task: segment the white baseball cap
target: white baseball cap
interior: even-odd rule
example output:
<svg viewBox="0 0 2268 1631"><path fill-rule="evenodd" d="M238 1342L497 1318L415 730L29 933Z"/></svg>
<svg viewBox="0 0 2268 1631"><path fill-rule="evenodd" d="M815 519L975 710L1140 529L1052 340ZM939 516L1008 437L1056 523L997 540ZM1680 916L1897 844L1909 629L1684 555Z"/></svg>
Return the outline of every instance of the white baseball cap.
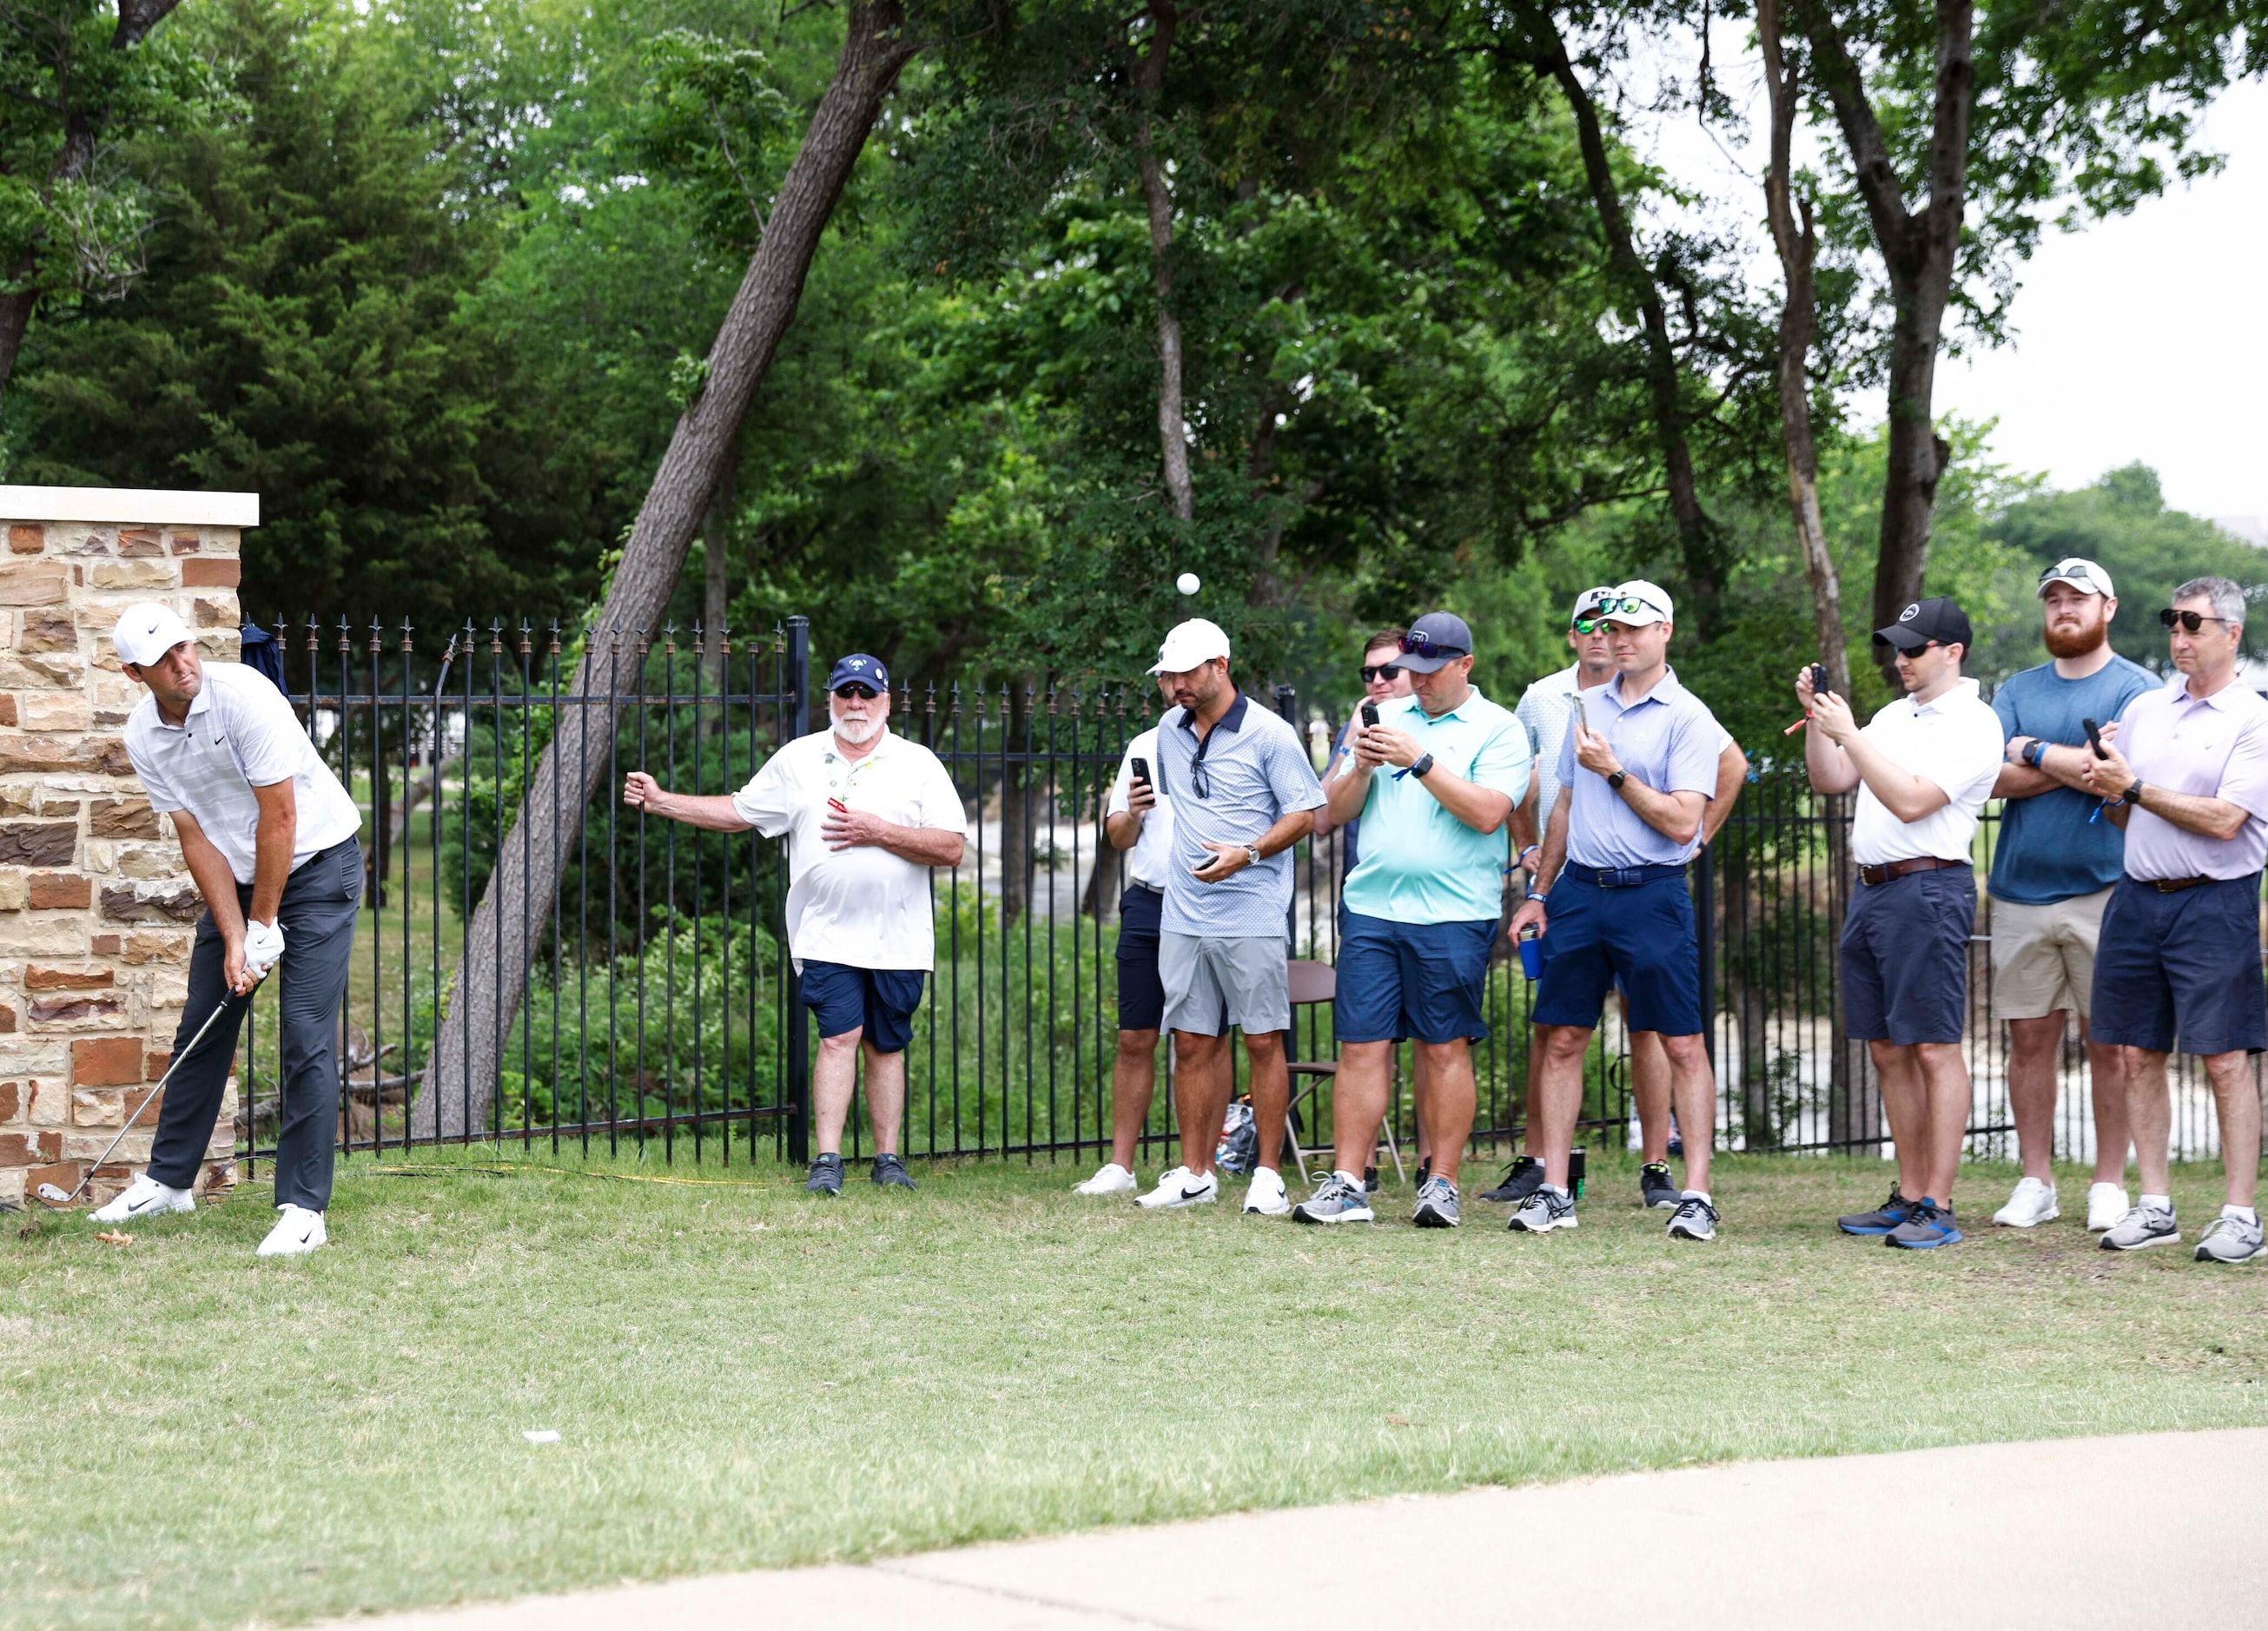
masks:
<svg viewBox="0 0 2268 1631"><path fill-rule="evenodd" d="M1601 606L1597 614L1612 621L1632 626L1674 622L1674 606L1670 595L1655 584L1646 580L1628 580L1616 586L1609 599Z"/></svg>
<svg viewBox="0 0 2268 1631"><path fill-rule="evenodd" d="M1158 662L1148 671L1151 674L1186 672L1216 658L1231 657L1231 643L1226 632L1211 621L1200 618L1185 621L1171 629L1160 648Z"/></svg>
<svg viewBox="0 0 2268 1631"><path fill-rule="evenodd" d="M2069 556L2040 572L2036 594L2043 597L2050 584L2059 582L2068 583L2088 592L2098 594L2107 599L2114 598L2115 593L2110 576L2098 563L2085 558Z"/></svg>
<svg viewBox="0 0 2268 1631"><path fill-rule="evenodd" d="M128 606L114 628L113 642L122 663L143 666L158 660L175 646L194 637L190 630L170 607L158 602L141 602Z"/></svg>

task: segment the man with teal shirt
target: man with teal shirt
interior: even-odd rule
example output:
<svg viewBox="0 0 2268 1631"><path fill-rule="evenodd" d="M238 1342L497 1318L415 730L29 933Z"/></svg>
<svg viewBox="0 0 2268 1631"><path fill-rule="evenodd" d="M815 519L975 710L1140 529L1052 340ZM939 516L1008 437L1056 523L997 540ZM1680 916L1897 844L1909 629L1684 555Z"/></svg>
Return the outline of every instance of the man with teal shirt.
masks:
<svg viewBox="0 0 2268 1631"><path fill-rule="evenodd" d="M2161 687L2151 672L2112 652L2108 630L2117 604L2110 576L2093 561L2069 557L2043 570L2038 584L2051 662L2014 674L1999 688L1992 704L2009 738L1994 795L2006 800L1987 887L1992 900L1992 1013L2010 1027L2009 1095L2024 1175L1994 1223L2029 1229L2059 1216L2051 1164L2058 1062L2069 1010L2087 1026L2095 954L2103 913L2123 870L2123 834L2096 814L2102 801L2085 790L2085 770L2092 757L2083 721L2096 720L2109 736L2130 702ZM2119 1047L2088 1044L2096 1150L2087 1222L2097 1232L2112 1227L2128 1209L2124 1177L2130 1143L2124 1058Z"/></svg>
<svg viewBox="0 0 2268 1631"><path fill-rule="evenodd" d="M1482 1010L1488 960L1499 918L1506 852L1503 828L1528 784L1532 753L1525 726L1470 684L1472 633L1454 614L1436 612L1419 619L1403 639L1402 666L1413 676L1413 695L1379 705L1379 723L1359 731L1354 753L1325 790L1332 821L1362 820L1361 861L1345 882L1334 1021L1341 1054L1334 1100L1335 1173L1292 1216L1306 1223L1371 1221L1362 1175L1387 1106L1392 1048L1397 1036L1414 1039L1429 1090L1420 1103L1432 1166L1418 1193L1413 1220L1419 1227L1454 1227L1460 1223L1456 1177L1476 1110L1470 1040L1489 1034Z"/></svg>

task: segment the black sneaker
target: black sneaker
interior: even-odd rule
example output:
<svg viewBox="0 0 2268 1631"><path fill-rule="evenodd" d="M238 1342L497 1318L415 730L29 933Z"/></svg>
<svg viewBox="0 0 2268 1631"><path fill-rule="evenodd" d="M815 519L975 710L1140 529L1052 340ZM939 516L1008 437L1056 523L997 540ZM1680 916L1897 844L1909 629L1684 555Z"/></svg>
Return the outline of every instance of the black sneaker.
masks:
<svg viewBox="0 0 2268 1631"><path fill-rule="evenodd" d="M1649 1209L1677 1209L1683 1200L1683 1191L1672 1179L1670 1169L1667 1162L1647 1163L1641 1167L1640 1184L1642 1206Z"/></svg>
<svg viewBox="0 0 2268 1631"><path fill-rule="evenodd" d="M878 1187L894 1187L914 1190L917 1187L897 1154L879 1154L873 1158L871 1174L872 1182Z"/></svg>
<svg viewBox="0 0 2268 1631"><path fill-rule="evenodd" d="M1366 1194L1376 1194L1380 1187L1378 1171L1375 1165L1366 1166L1364 1176L1364 1189Z"/></svg>
<svg viewBox="0 0 2268 1631"><path fill-rule="evenodd" d="M1518 1204L1531 1196L1543 1181L1543 1166L1540 1160L1529 1155L1521 1155L1510 1164L1503 1179L1496 1187L1480 1194L1479 1199L1487 1201Z"/></svg>
<svg viewBox="0 0 2268 1631"><path fill-rule="evenodd" d="M805 1189L808 1193L835 1196L840 1195L843 1179L843 1167L840 1154L828 1153L819 1156L811 1162Z"/></svg>
<svg viewBox="0 0 2268 1631"><path fill-rule="evenodd" d="M1430 1157L1421 1159L1416 1172L1416 1187L1422 1191L1431 1176L1430 1163Z"/></svg>
<svg viewBox="0 0 2268 1631"><path fill-rule="evenodd" d="M1838 1226L1843 1232L1863 1237L1886 1237L1906 1223L1917 1210L1917 1203L1906 1199L1895 1184L1883 1208L1872 1212L1843 1216L1838 1218Z"/></svg>

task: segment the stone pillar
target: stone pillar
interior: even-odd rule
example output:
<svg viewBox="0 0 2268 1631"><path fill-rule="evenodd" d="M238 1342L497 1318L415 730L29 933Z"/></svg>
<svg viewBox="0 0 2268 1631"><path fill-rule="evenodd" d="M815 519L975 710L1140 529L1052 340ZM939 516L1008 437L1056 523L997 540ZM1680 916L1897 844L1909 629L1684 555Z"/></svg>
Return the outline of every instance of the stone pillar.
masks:
<svg viewBox="0 0 2268 1631"><path fill-rule="evenodd" d="M41 1181L73 1188L165 1067L184 1002L192 927L202 907L168 819L151 811L123 749L122 724L144 690L122 672L109 636L121 607L142 599L168 602L195 631L207 660L237 659L240 528L258 524L258 495L0 487L0 517L8 546L0 555L0 1201L16 1202ZM96 1201L116 1193L146 1161L158 1106L154 1100L90 1187ZM236 1095L233 1081L208 1151L202 1188L232 1184Z"/></svg>

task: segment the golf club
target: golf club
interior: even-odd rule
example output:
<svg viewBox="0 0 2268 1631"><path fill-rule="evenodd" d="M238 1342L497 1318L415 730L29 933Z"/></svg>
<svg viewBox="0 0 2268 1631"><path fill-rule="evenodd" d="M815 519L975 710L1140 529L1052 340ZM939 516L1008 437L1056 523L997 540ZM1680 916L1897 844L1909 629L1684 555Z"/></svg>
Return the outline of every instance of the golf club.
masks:
<svg viewBox="0 0 2268 1631"><path fill-rule="evenodd" d="M187 1045L169 1064L166 1071L127 1118L102 1156L88 1166L77 1185L69 1194L53 1183L40 1184L34 1192L37 1199L50 1208L63 1208L78 1200L95 1174L107 1162L155 1098L163 1091L172 1076L196 1049L219 1018L236 998L232 992L213 1010ZM256 992L260 981L255 981L252 990ZM244 998L248 1001L253 992L247 992Z"/></svg>

